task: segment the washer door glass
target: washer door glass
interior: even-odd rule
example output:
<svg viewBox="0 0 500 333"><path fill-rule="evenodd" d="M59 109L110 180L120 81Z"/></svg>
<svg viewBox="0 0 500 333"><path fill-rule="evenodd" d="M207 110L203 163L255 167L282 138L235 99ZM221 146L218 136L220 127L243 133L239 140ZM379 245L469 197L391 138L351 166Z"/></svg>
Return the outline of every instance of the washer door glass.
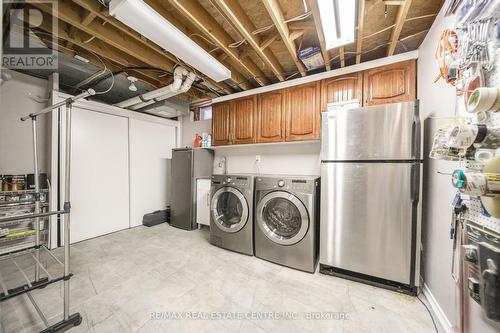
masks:
<svg viewBox="0 0 500 333"><path fill-rule="evenodd" d="M242 229L248 220L248 205L243 195L237 189L230 187L223 187L216 191L213 196L211 207L213 220L217 225L221 229L228 232L236 232Z"/></svg>
<svg viewBox="0 0 500 333"><path fill-rule="evenodd" d="M300 241L305 235L309 226L309 219L307 211L302 202L296 197L288 192L280 191L268 193L261 201L258 206L258 224L260 228L268 238L277 243L284 245L291 245Z"/></svg>

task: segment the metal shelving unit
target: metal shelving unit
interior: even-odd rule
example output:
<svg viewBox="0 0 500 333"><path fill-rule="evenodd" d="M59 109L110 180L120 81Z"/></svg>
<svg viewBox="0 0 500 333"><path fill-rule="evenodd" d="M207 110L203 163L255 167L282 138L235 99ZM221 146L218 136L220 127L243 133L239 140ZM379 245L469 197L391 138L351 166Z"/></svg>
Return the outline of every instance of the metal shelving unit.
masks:
<svg viewBox="0 0 500 333"><path fill-rule="evenodd" d="M75 101L95 94L94 90L90 89L88 91L46 108L40 111L21 118L22 122L31 119L32 123L33 143L33 151L35 190L23 192L19 191L15 193L3 192L0 195L25 194L32 194L32 201L27 198L21 202L3 200L3 211L13 210L9 213L0 214L0 225L11 226L27 224L31 223L33 228L30 235L23 235L10 240L0 238L0 250L5 242L33 239L33 244L25 247L23 242L9 246L5 253L0 253L0 263L6 271L2 270L0 274L0 302L22 295L26 294L46 327L42 332L62 332L80 324L83 319L79 313L70 314L70 279L72 275L70 271L70 213L71 207L70 198L71 124L72 105ZM40 175L38 163L37 117L65 106L66 115L65 159L64 174L65 181L64 200L63 210L49 211L46 203L41 200L43 195L48 196L40 187ZM42 310L35 301L31 294L33 290L39 289L56 282L63 282L63 320L50 326ZM48 249L45 241L47 230L41 227L41 222L52 215L59 215L64 226L64 259L59 259Z"/></svg>

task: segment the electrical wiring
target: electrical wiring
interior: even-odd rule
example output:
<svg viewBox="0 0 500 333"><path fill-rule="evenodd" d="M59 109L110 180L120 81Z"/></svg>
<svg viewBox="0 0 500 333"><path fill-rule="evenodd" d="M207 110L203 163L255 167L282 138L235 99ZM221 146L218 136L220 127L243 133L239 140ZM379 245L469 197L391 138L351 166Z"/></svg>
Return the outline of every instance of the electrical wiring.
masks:
<svg viewBox="0 0 500 333"><path fill-rule="evenodd" d="M112 77L111 75L112 81L109 88L103 91L98 92L97 90L95 93L96 95L100 95L108 93L114 86L115 82L115 77L111 71L109 70L112 75Z"/></svg>
<svg viewBox="0 0 500 333"><path fill-rule="evenodd" d="M109 7L105 2L104 0L98 0L98 2L100 2L104 7L108 8Z"/></svg>
<svg viewBox="0 0 500 333"><path fill-rule="evenodd" d="M427 305L419 297L420 293L416 295L416 298L420 301L427 311L431 319L436 333L439 333L436 323L431 311Z"/></svg>

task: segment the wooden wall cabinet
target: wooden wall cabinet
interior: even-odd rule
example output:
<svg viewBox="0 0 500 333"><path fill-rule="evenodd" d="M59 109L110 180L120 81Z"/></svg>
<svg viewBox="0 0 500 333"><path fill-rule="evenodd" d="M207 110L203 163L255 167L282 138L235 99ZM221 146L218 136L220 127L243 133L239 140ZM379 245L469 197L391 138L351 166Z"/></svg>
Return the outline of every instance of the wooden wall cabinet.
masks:
<svg viewBox="0 0 500 333"><path fill-rule="evenodd" d="M286 91L286 131L285 140L288 141L298 141L319 139L320 119L320 81L310 83L288 88Z"/></svg>
<svg viewBox="0 0 500 333"><path fill-rule="evenodd" d="M246 97L231 101L231 112L230 119L231 127L229 132L232 134L231 143L234 144L244 144L255 143L256 125L257 97L258 96L255 95Z"/></svg>
<svg viewBox="0 0 500 333"><path fill-rule="evenodd" d="M257 120L256 142L260 143L277 142L284 141L285 137L285 90L278 90L258 95Z"/></svg>
<svg viewBox="0 0 500 333"><path fill-rule="evenodd" d="M410 60L376 68L364 71L363 76L363 88L364 101L363 105L366 106L400 102L416 100L416 61Z"/></svg>
<svg viewBox="0 0 500 333"><path fill-rule="evenodd" d="M227 102L215 103L212 107L212 143L214 146L227 145L231 143L230 132L230 122L231 106L231 102Z"/></svg>
<svg viewBox="0 0 500 333"><path fill-rule="evenodd" d="M320 138L320 130L321 112L326 110L328 103L344 102L357 99L362 106L366 106L411 101L416 100L416 60L409 60L367 70L363 72L353 73L300 85L214 104L212 108L212 141L214 146L233 144L242 144L293 141L316 140Z"/></svg>
<svg viewBox="0 0 500 333"><path fill-rule="evenodd" d="M321 81L321 112L326 111L327 107L327 104L332 103L344 102L356 99L358 100L361 106L363 102L362 95L363 86L362 82L363 76L362 72L358 72L337 77L328 78Z"/></svg>

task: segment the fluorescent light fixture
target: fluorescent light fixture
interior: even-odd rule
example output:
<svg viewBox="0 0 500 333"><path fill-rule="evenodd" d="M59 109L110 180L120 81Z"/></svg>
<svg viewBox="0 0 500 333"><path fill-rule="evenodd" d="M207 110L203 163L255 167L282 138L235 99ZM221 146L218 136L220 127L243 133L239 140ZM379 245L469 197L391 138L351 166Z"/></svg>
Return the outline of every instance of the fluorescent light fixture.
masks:
<svg viewBox="0 0 500 333"><path fill-rule="evenodd" d="M355 42L356 2L356 0L317 0L325 41L326 49L330 49Z"/></svg>
<svg viewBox="0 0 500 333"><path fill-rule="evenodd" d="M217 82L231 78L231 72L223 65L207 52L142 0L112 0L109 5L109 13L123 23L158 45Z"/></svg>

